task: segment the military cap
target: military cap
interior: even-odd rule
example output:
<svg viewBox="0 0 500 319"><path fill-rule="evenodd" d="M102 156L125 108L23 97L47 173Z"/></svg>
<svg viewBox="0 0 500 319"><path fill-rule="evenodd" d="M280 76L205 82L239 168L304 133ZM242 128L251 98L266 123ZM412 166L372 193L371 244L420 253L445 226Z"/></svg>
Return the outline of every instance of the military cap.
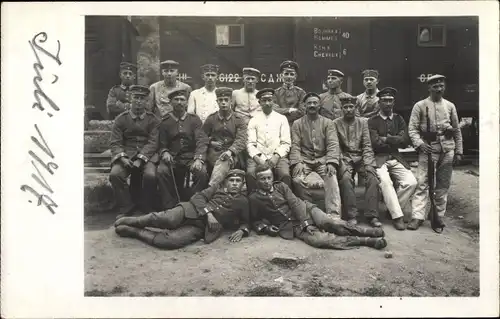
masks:
<svg viewBox="0 0 500 319"><path fill-rule="evenodd" d="M222 97L231 97L233 89L226 87L218 87L220 88L216 88L215 93L217 98Z"/></svg>
<svg viewBox="0 0 500 319"><path fill-rule="evenodd" d="M203 74L208 72L212 72L217 73L219 72L219 66L214 64L205 64L200 67L202 75Z"/></svg>
<svg viewBox="0 0 500 319"><path fill-rule="evenodd" d="M280 65L280 72L281 72L286 68L290 69L294 69L296 73L297 72L298 72L299 67L298 63L290 60L285 60L287 61L283 61Z"/></svg>
<svg viewBox="0 0 500 319"><path fill-rule="evenodd" d="M261 99L262 97L270 95L270 96L274 96L275 92L274 89L270 88L265 88L263 89L258 91L256 94L257 99Z"/></svg>
<svg viewBox="0 0 500 319"><path fill-rule="evenodd" d="M340 101L343 106L346 105L356 105L357 101L357 98L352 96L345 96L340 98Z"/></svg>
<svg viewBox="0 0 500 319"><path fill-rule="evenodd" d="M445 76L439 74L435 74L427 79L427 84L431 85L437 83L443 83L446 78Z"/></svg>
<svg viewBox="0 0 500 319"><path fill-rule="evenodd" d="M303 101L304 103L308 98L313 96L314 97L318 97L316 98L320 99L320 97L317 93L313 92L309 92L304 96Z"/></svg>
<svg viewBox="0 0 500 319"><path fill-rule="evenodd" d="M344 77L344 73L343 73L340 71L335 69L331 69L329 70L328 71L328 76L333 76Z"/></svg>
<svg viewBox="0 0 500 319"><path fill-rule="evenodd" d="M136 95L140 95L145 96L149 95L150 91L148 87L140 85L131 85L129 90L130 94Z"/></svg>
<svg viewBox="0 0 500 319"><path fill-rule="evenodd" d="M363 78L370 77L372 77L378 79L379 75L379 74L378 70L371 69L367 69L363 71L362 72Z"/></svg>
<svg viewBox="0 0 500 319"><path fill-rule="evenodd" d="M239 177L237 176L244 178L246 174L243 170L237 169L231 169L228 173L226 177L226 178L233 177Z"/></svg>
<svg viewBox="0 0 500 319"><path fill-rule="evenodd" d="M187 90L179 88L175 89L170 93L168 95L168 99L171 100L176 97L181 95L186 97L187 98L188 98L188 94Z"/></svg>
<svg viewBox="0 0 500 319"><path fill-rule="evenodd" d="M244 67L242 71L244 76L247 75L251 76L260 77L261 73L258 69L253 68L249 67Z"/></svg>
<svg viewBox="0 0 500 319"><path fill-rule="evenodd" d="M120 64L120 70L129 70L134 72L135 74L137 70L137 66L131 63L127 62L123 62L121 63Z"/></svg>
<svg viewBox="0 0 500 319"><path fill-rule="evenodd" d="M377 93L377 97L381 98L386 96L395 97L397 93L397 91L395 88L389 87L385 87Z"/></svg>
<svg viewBox="0 0 500 319"><path fill-rule="evenodd" d="M166 60L160 63L160 68L162 69L172 67L177 68L179 67L179 63L173 60Z"/></svg>

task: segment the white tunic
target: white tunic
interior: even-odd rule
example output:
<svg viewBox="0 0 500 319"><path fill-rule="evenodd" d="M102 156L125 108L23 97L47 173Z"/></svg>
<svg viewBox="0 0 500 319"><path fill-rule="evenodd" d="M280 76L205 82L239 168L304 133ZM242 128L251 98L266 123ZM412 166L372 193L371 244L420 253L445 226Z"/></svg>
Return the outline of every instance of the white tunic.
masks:
<svg viewBox="0 0 500 319"><path fill-rule="evenodd" d="M204 123L207 117L211 114L218 111L219 109L215 92L215 89L210 92L204 87L194 90L191 94L188 101L188 105L187 112L192 114L196 114L201 120Z"/></svg>

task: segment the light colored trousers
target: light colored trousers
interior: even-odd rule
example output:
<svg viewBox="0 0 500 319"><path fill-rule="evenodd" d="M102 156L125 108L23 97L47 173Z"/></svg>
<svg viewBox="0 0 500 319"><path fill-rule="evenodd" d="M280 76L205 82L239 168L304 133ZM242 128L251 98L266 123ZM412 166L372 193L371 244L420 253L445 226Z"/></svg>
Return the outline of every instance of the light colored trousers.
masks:
<svg viewBox="0 0 500 319"><path fill-rule="evenodd" d="M303 173L305 177L313 171L317 173L324 180L325 196L325 209L327 214L332 214L336 217L340 218L341 210L341 203L340 192L337 178L336 173L329 177L326 173L326 164L322 163L312 164L304 163L304 169ZM297 176L293 176L294 178Z"/></svg>
<svg viewBox="0 0 500 319"><path fill-rule="evenodd" d="M450 186L453 168L454 150L444 152L432 153L432 159L435 164L435 203L438 216L443 217L446 211L448 191ZM426 209L428 206L429 197L428 190L428 155L423 153L419 153L418 158L418 164L417 179L418 183L412 203L412 218L421 220L425 220L426 214Z"/></svg>
<svg viewBox="0 0 500 319"><path fill-rule="evenodd" d="M386 163L376 170L380 180L379 186L384 199L384 201L391 215L392 219L403 217L402 207L406 206L414 193L417 186L417 181L411 170L405 168L398 160L393 159L385 162ZM396 184L394 186L393 180ZM395 188L396 185L397 191Z"/></svg>

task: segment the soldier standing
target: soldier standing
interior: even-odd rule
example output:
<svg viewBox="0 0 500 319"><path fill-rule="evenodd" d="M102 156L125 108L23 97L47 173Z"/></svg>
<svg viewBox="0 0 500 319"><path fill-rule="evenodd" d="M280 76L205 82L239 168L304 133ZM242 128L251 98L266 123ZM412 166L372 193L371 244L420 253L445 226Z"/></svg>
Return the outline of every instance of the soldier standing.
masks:
<svg viewBox="0 0 500 319"><path fill-rule="evenodd" d="M242 71L243 71L243 88L238 90L234 90L232 94L232 103L234 111L238 114L244 119L246 123L256 114L261 111L261 107L258 100L256 96L257 92L256 85L258 83L261 73L260 71L254 68L249 67L245 67Z"/></svg>
<svg viewBox="0 0 500 319"><path fill-rule="evenodd" d="M290 127L296 119L301 118L305 113L303 102L306 92L301 88L294 85L299 69L299 64L293 61L286 60L280 64L280 71L283 77L284 84L275 90L275 101L276 105L274 108L275 111L287 117Z"/></svg>
<svg viewBox="0 0 500 319"><path fill-rule="evenodd" d="M172 106L168 97L170 93L176 90L185 90L189 96L192 90L191 86L177 79L179 67L179 63L172 60L167 60L160 63L161 74L164 79L155 83L150 86L150 101L149 110L161 118L173 110Z"/></svg>
<svg viewBox="0 0 500 319"><path fill-rule="evenodd" d="M328 91L320 94L320 103L322 107L319 114L332 120L343 116L342 109L342 105L339 99L346 97L351 97L351 95L342 91L341 86L343 81L344 75L341 71L333 69L329 69L327 77L327 83Z"/></svg>
<svg viewBox="0 0 500 319"><path fill-rule="evenodd" d="M356 116L360 116L368 119L378 114L380 109L378 104L379 98L377 94L379 91L377 87L379 80L379 73L377 70L367 69L362 72L363 78L363 84L366 90L362 93L357 96L357 101Z"/></svg>
<svg viewBox="0 0 500 319"><path fill-rule="evenodd" d="M148 212L151 208L150 206L153 201L151 197L156 193L156 167L151 159L157 150L158 142L158 131L159 119L153 114L145 110L149 88L142 86L134 85L130 87L131 103L131 109L117 116L113 125L112 133L110 143L112 155L111 166L112 164L109 180L114 190L120 216L133 214L136 208L136 203L132 202L129 187L127 183L127 177L131 174L142 174L142 188L141 201L143 206L141 211Z"/></svg>
<svg viewBox="0 0 500 319"><path fill-rule="evenodd" d="M203 124L208 116L216 112L219 108L215 91L216 89L216 83L218 75L219 69L218 65L209 64L201 66L202 77L205 83L204 87L192 91L189 97L188 104L188 113L196 114L201 120Z"/></svg>
<svg viewBox="0 0 500 319"><path fill-rule="evenodd" d="M109 119L113 120L120 114L126 111L130 110L131 103L130 102L129 90L131 85L133 85L136 78L137 66L133 64L126 62L122 62L120 65L120 75L121 84L113 86L109 91L106 103L107 110L109 117Z"/></svg>
<svg viewBox="0 0 500 319"><path fill-rule="evenodd" d="M453 170L453 163L461 162L463 152L462 137L456 108L453 103L443 98L445 87L445 76L437 74L428 78L427 82L429 93L429 97L416 103L413 107L409 123L409 135L414 146L418 151L417 188L412 203L412 219L406 229L415 230L421 226L425 218L425 209L429 199L428 188L428 174L433 172L428 172L428 154L431 153L436 168L435 204L439 222L441 224L446 211L447 198ZM426 126L429 118L430 127Z"/></svg>

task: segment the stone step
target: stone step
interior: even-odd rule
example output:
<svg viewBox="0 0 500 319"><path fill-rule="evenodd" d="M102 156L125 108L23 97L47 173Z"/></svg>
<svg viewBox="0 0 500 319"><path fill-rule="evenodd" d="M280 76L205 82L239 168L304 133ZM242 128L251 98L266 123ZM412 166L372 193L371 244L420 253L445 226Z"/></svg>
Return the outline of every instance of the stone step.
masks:
<svg viewBox="0 0 500 319"><path fill-rule="evenodd" d="M101 153L109 149L110 139L111 135L111 131L84 131L84 153Z"/></svg>
<svg viewBox="0 0 500 319"><path fill-rule="evenodd" d="M111 131L114 121L108 120L90 120L87 129L89 131Z"/></svg>

